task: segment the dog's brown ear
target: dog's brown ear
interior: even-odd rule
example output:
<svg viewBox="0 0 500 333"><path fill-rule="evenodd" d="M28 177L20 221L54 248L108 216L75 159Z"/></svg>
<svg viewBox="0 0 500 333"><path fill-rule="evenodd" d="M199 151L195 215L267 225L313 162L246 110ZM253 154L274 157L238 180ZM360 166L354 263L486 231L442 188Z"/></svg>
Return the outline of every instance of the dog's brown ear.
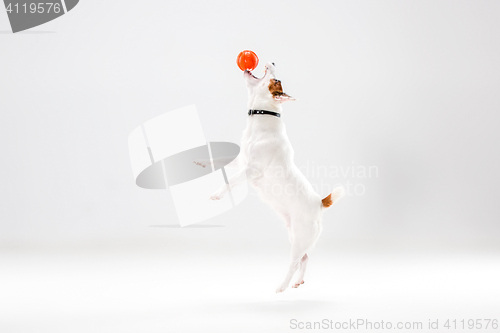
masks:
<svg viewBox="0 0 500 333"><path fill-rule="evenodd" d="M294 101L297 99L293 98L285 93L281 93L283 94L277 94L273 96L275 100L279 101L281 103L288 101Z"/></svg>

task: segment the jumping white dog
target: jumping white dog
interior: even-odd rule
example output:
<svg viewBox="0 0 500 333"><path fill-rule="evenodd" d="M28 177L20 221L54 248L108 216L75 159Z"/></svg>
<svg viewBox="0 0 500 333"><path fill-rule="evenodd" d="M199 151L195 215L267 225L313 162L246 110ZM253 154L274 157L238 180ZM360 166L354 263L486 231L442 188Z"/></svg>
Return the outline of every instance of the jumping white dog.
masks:
<svg viewBox="0 0 500 333"><path fill-rule="evenodd" d="M229 185L224 185L211 196L211 200L220 200L230 189L247 180L257 191L260 195L261 199L275 209L284 220L289 232L289 239L291 243L291 261L286 277L276 290L277 293L282 292L287 288L293 276L297 273L293 287L296 288L304 283L304 276L308 259L308 253L312 250L322 231L322 216L324 211L344 195L343 187L336 187L331 194L322 199L314 190L311 185L293 161L294 152L287 136L285 126L281 116L283 102L295 100L282 91L281 82L275 78L275 63L268 63L265 67L265 75L259 79L248 71L244 71L244 77L248 90L248 117L247 126L243 133L240 153L231 165L237 165L241 168L233 177L229 178Z"/></svg>

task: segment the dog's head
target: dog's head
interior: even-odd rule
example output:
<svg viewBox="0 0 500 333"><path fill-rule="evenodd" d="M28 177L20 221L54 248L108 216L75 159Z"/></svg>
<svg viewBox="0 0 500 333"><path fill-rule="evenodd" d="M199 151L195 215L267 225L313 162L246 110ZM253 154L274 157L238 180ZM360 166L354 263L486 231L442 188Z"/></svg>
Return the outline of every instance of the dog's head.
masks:
<svg viewBox="0 0 500 333"><path fill-rule="evenodd" d="M262 109L272 111L281 111L281 105L283 102L295 100L294 98L283 92L281 81L275 77L275 67L274 63L268 63L265 67L265 73L263 77L259 79L253 75L250 71L246 70L244 72L244 78L247 84L249 100L248 109Z"/></svg>

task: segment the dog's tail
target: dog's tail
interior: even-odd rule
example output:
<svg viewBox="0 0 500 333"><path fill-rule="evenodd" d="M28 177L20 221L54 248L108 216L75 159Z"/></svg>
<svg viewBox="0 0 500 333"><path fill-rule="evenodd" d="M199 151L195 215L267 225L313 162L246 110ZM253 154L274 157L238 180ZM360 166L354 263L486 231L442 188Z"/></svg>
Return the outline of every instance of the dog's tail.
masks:
<svg viewBox="0 0 500 333"><path fill-rule="evenodd" d="M327 208L331 206L345 195L345 191L343 187L339 186L334 189L332 193L329 194L329 195L322 199L322 206L323 208Z"/></svg>

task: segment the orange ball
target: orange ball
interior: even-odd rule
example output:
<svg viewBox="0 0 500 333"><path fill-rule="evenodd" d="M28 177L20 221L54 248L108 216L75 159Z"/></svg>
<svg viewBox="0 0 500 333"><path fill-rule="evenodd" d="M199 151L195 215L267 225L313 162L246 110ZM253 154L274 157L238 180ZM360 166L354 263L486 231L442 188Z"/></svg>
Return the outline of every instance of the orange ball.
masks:
<svg viewBox="0 0 500 333"><path fill-rule="evenodd" d="M251 71L255 69L257 67L259 60L256 54L252 51L248 50L243 50L245 51L240 52L237 58L237 64L238 66L242 71L247 70Z"/></svg>

